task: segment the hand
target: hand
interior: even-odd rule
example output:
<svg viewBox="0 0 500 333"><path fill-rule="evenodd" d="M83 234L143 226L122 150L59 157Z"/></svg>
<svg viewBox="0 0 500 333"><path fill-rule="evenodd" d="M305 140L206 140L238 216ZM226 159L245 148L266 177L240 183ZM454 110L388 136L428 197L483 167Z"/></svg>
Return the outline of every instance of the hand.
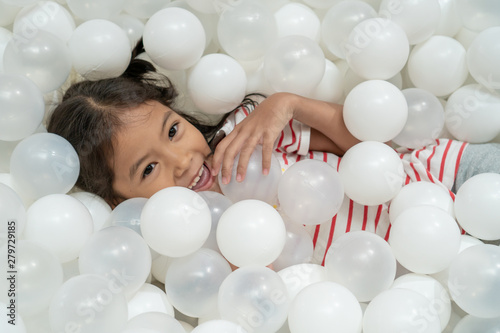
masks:
<svg viewBox="0 0 500 333"><path fill-rule="evenodd" d="M270 96L257 106L254 111L241 122L235 126L234 130L221 141L215 149L212 166L212 175L217 175L222 165L222 183L226 184L230 182L234 161L237 155L240 154L238 163L236 180L240 182L244 180L249 159L257 144L262 144L262 173L267 176L271 165L272 151L276 140L284 128L294 116L293 100L295 95L284 93L278 93Z"/></svg>

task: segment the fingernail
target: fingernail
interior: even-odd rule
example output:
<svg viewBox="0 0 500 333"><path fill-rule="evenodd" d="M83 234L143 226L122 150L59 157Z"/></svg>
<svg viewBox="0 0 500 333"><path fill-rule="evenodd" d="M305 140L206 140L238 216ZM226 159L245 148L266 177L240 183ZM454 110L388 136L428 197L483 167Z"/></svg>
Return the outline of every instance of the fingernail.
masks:
<svg viewBox="0 0 500 333"><path fill-rule="evenodd" d="M236 179L237 182L241 182L242 180L242 175L241 174L237 174Z"/></svg>
<svg viewBox="0 0 500 333"><path fill-rule="evenodd" d="M222 183L226 185L229 183L228 179L226 178L228 177L222 177Z"/></svg>
<svg viewBox="0 0 500 333"><path fill-rule="evenodd" d="M216 170L212 168L211 171L212 176L216 176L217 175L217 171Z"/></svg>
<svg viewBox="0 0 500 333"><path fill-rule="evenodd" d="M267 176L269 173L269 169L265 168L262 170L263 175Z"/></svg>

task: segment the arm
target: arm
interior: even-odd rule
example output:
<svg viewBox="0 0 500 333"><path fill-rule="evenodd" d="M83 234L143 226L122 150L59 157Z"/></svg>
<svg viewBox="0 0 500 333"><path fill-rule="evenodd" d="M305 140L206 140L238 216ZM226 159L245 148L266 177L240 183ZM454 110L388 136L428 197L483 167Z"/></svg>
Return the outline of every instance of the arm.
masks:
<svg viewBox="0 0 500 333"><path fill-rule="evenodd" d="M310 149L331 152L341 155L348 149L359 141L351 135L344 124L341 105L314 100L288 93L276 93L266 99L224 139L220 142L215 151L213 160L212 171L215 176L221 167L223 182L229 182L233 163L236 156L240 152L240 157L237 172L237 180L240 181L244 178L249 158L257 144L263 144L263 173L267 174L270 168L273 146L276 139L283 129L291 119L295 119L311 127L311 140Z"/></svg>

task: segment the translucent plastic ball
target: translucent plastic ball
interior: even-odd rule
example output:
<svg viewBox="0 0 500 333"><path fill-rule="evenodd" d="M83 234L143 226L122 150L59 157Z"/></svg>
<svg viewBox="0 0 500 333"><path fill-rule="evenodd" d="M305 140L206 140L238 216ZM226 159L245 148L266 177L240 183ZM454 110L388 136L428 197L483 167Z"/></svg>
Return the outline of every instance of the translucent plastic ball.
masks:
<svg viewBox="0 0 500 333"><path fill-rule="evenodd" d="M441 332L440 321L437 315L427 312L431 305L430 301L424 296L416 291L400 288L392 288L381 293L374 298L368 305L365 310L363 320L363 333L369 333L392 332L425 333L437 333Z"/></svg>
<svg viewBox="0 0 500 333"><path fill-rule="evenodd" d="M408 117L405 125L402 130L392 141L400 146L415 149L421 148L433 143L439 136L443 129L445 122L445 115L443 106L437 97L423 89L413 88L401 90L408 104Z"/></svg>
<svg viewBox="0 0 500 333"><path fill-rule="evenodd" d="M360 302L366 302L371 300L381 292L389 288L395 279L396 273L396 260L388 243L381 237L373 233L366 231L354 231L342 235L333 242L328 250L325 262L328 279L344 286L349 289Z"/></svg>
<svg viewBox="0 0 500 333"><path fill-rule="evenodd" d="M397 278L393 283L392 288L402 288L415 291L426 297L430 302L430 306L424 310L424 313L437 314L439 318L442 331L446 327L450 319L452 310L450 297L447 291L443 285L435 279L427 275L422 274L408 273Z"/></svg>
<svg viewBox="0 0 500 333"><path fill-rule="evenodd" d="M0 182L0 246L1 246L7 243L9 238L12 239L18 239L20 235L22 235L26 222L26 209L19 195L10 187Z"/></svg>
<svg viewBox="0 0 500 333"><path fill-rule="evenodd" d="M223 282L220 287L218 298L218 308L222 319L231 321L237 323L249 332L264 333L269 333L276 332L286 321L290 302L287 292L286 286L277 273L266 267L260 266L246 266L238 269L232 272Z"/></svg>
<svg viewBox="0 0 500 333"><path fill-rule="evenodd" d="M320 20L317 14L309 7L303 4L297 3L288 3L279 8L274 14L278 30L278 38L279 38L291 35L301 35L309 38L317 42L319 41L320 33Z"/></svg>
<svg viewBox="0 0 500 333"><path fill-rule="evenodd" d="M125 31L128 38L130 42L130 46L133 50L140 38L142 38L143 33L145 25L140 19L135 16L127 14L119 14L111 19L111 21L119 26Z"/></svg>
<svg viewBox="0 0 500 333"><path fill-rule="evenodd" d="M360 22L353 29L349 35L348 39L343 46L346 60L353 71L365 79L378 79L383 80L391 78L402 70L408 60L409 52L409 42L404 30L396 23L388 19L382 18L370 18Z"/></svg>
<svg viewBox="0 0 500 333"><path fill-rule="evenodd" d="M470 73L475 80L491 91L500 92L500 87L497 85L500 80L500 66L496 60L500 57L500 26L496 26L487 29L481 32L476 36L467 50L467 65Z"/></svg>
<svg viewBox="0 0 500 333"><path fill-rule="evenodd" d="M220 218L217 230L217 241L221 252L228 261L234 265L240 267L250 265L260 265L265 266L270 264L277 259L284 247L286 238L286 229L282 218L278 212L271 206L263 201L251 199L247 199L238 202L234 204L225 211Z"/></svg>
<svg viewBox="0 0 500 333"><path fill-rule="evenodd" d="M125 295L129 298L146 282L151 270L151 254L148 246L142 237L128 228L119 226L105 228L92 234L85 243L80 252L79 257L79 269L82 274L97 274L105 277L114 282L124 290Z"/></svg>
<svg viewBox="0 0 500 333"><path fill-rule="evenodd" d="M66 0L68 6L72 13L81 19L85 21L95 19L108 19L119 13L123 8L126 0L111 0L107 1L95 0Z"/></svg>
<svg viewBox="0 0 500 333"><path fill-rule="evenodd" d="M434 34L437 35L441 35L453 37L457 35L463 26L456 6L455 1L449 0L439 1L441 8L441 13L438 26Z"/></svg>
<svg viewBox="0 0 500 333"><path fill-rule="evenodd" d="M471 315L482 318L494 318L500 316L500 305L498 301L500 294L500 247L492 244L483 244L470 247L461 252L453 261L449 268L448 284L452 298L461 309Z"/></svg>
<svg viewBox="0 0 500 333"><path fill-rule="evenodd" d="M202 323L196 327L190 332L195 333L211 333L215 332L220 333L247 333L247 331L241 326L233 322L226 320L219 319L210 320Z"/></svg>
<svg viewBox="0 0 500 333"><path fill-rule="evenodd" d="M221 180L223 175L219 172L219 182L222 192L233 202L237 202L242 200L251 199L260 200L272 205L276 203L276 199L278 194L278 187L282 174L281 166L276 156L272 155L271 160L271 164L268 175L263 175L262 170L262 145L257 145L251 155L247 167L247 172L244 180L240 182L236 181L237 168L240 154L238 154L233 164L231 180L228 184L223 184Z"/></svg>
<svg viewBox="0 0 500 333"><path fill-rule="evenodd" d="M51 194L43 197L35 201L27 210L27 221L24 233L24 238L42 244L54 252L62 263L68 262L77 258L82 247L93 232L93 224L92 217L86 207L77 199L65 194Z"/></svg>
<svg viewBox="0 0 500 333"><path fill-rule="evenodd" d="M57 290L52 299L49 309L49 315L50 325L53 331L62 332L69 330L77 330L82 333L118 333L125 328L127 321L127 301L124 294L116 287L115 283L99 275L87 274L82 274L68 280Z"/></svg>
<svg viewBox="0 0 500 333"><path fill-rule="evenodd" d="M402 187L405 176L402 162L397 153L390 147L383 143L375 141L366 141L357 144L349 149L344 155L340 162L339 169L339 174L343 184L345 193L352 200L360 204L369 206L382 204L390 200L396 196Z"/></svg>
<svg viewBox="0 0 500 333"><path fill-rule="evenodd" d="M187 84L188 91L195 105L203 112L210 114L224 114L236 108L245 97L247 80L245 72L242 66L233 58L224 54L214 53L203 56L193 67L190 71Z"/></svg>
<svg viewBox="0 0 500 333"><path fill-rule="evenodd" d="M500 131L500 115L497 111L500 106L500 97L483 86L479 84L468 84L459 88L452 93L447 100L445 107L445 124L447 129L456 139L472 143L483 143L491 141L497 136Z"/></svg>
<svg viewBox="0 0 500 333"><path fill-rule="evenodd" d="M126 328L123 332L130 333L164 332L175 333L186 333L179 321L173 316L164 313L152 312L148 312L136 316L128 321Z"/></svg>
<svg viewBox="0 0 500 333"><path fill-rule="evenodd" d="M75 28L75 21L73 17L66 8L54 1L39 1L35 4L24 7L16 16L13 27L13 32L18 35L28 38L39 30L43 30L51 33L58 37L64 42L68 41Z"/></svg>
<svg viewBox="0 0 500 333"><path fill-rule="evenodd" d="M125 31L118 25L108 20L100 19L92 19L84 22L76 28L68 42L74 69L81 75L90 80L95 80L115 77L121 75L127 67L130 61L131 51L129 39Z"/></svg>
<svg viewBox="0 0 500 333"><path fill-rule="evenodd" d="M500 326L500 317L494 318L481 318L470 315L466 315L460 319L454 328L454 333L467 333L472 332L475 330L479 332L493 332L497 331Z"/></svg>
<svg viewBox="0 0 500 333"><path fill-rule="evenodd" d="M389 209L389 218L391 222L395 222L397 218L402 212L411 207L422 205L431 205L442 209L453 217L454 215L454 203L449 191L443 187L434 183L423 181L417 181L405 185L391 201Z"/></svg>
<svg viewBox="0 0 500 333"><path fill-rule="evenodd" d="M10 242L2 247L0 251L6 259L0 263L0 267L1 271L6 273L6 277L0 281L0 287L7 292L2 293L0 300L6 303L10 302L8 296L10 290L15 292L17 300L16 307L20 314L25 317L32 316L43 311L48 308L52 296L63 282L63 272L62 267L57 257L48 249L34 242L25 240L18 240L15 244ZM15 245L15 270L17 274L11 275L8 273L13 269L7 265L11 263L8 259L8 254L12 256L12 251L7 251ZM14 278L9 279L12 275Z"/></svg>
<svg viewBox="0 0 500 333"><path fill-rule="evenodd" d="M467 78L468 72L466 61L466 50L458 41L450 37L444 36L433 36L425 41L415 46L410 53L407 66L410 79L413 84L418 88L424 89L438 97L449 95L461 86ZM439 77L435 73L440 73Z"/></svg>
<svg viewBox="0 0 500 333"><path fill-rule="evenodd" d="M319 282L328 281L327 275L326 268L322 265L310 263L303 263L290 266L278 271L278 275L281 277L287 288L289 297L291 301L295 299L299 292L309 285Z"/></svg>
<svg viewBox="0 0 500 333"><path fill-rule="evenodd" d="M169 7L161 10L152 15L145 25L143 37L144 45L146 51L154 63L163 68L171 70L179 70L188 68L195 64L201 57L205 48L205 44L206 40L204 28L199 19L192 13L186 9L174 7Z"/></svg>
<svg viewBox="0 0 500 333"><path fill-rule="evenodd" d="M284 249L279 256L272 264L273 270L279 271L290 266L304 263L308 263L312 260L314 249L313 240L307 229L297 223L291 222L288 218L284 217L286 232L286 239Z"/></svg>
<svg viewBox="0 0 500 333"><path fill-rule="evenodd" d="M355 137L362 141L375 141L386 142L391 140L399 134L403 129L406 123L408 116L408 105L404 95L401 90L394 85L386 81L380 80L369 80L361 83L354 87L346 97L344 104L344 120L347 128Z"/></svg>
<svg viewBox="0 0 500 333"><path fill-rule="evenodd" d="M404 0L397 3L392 2L389 0L384 0L380 3L379 12L380 16L391 20L401 26L405 32L411 45L417 44L423 42L434 34L440 22L441 8L438 0L417 0L419 1Z"/></svg>
<svg viewBox="0 0 500 333"><path fill-rule="evenodd" d="M15 141L20 140L34 133L41 123L45 112L45 106L42 93L35 83L23 75L17 74L10 74L0 73L0 89L3 93L0 96L0 140L11 141Z"/></svg>
<svg viewBox="0 0 500 333"><path fill-rule="evenodd" d="M293 35L277 39L275 42L267 51L264 58L264 74L266 79L275 91L280 92L284 91L306 96L311 93L323 78L325 70L325 57L323 51L317 43L306 37L297 35Z"/></svg>
<svg viewBox="0 0 500 333"><path fill-rule="evenodd" d="M321 24L321 39L331 53L340 58L345 59L344 47L345 47L351 32L357 24L367 19L378 17L377 13L373 7L366 2L354 0L355 1L342 1L335 4L328 9L322 19Z"/></svg>
<svg viewBox="0 0 500 333"><path fill-rule="evenodd" d="M208 206L201 196L195 192L183 187L170 187L159 191L149 198L142 211L141 216L141 231L144 238L150 247L157 252L163 255L173 257L181 257L192 253L199 249L205 242L210 232L211 226L211 215Z"/></svg>
<svg viewBox="0 0 500 333"><path fill-rule="evenodd" d="M217 242L216 236L216 232L218 224L220 218L227 208L228 208L232 205L232 201L226 196L217 192L207 191L202 191L198 193L207 203L211 213L211 219L212 223L211 230L209 236L206 241L203 245L204 248L208 248L220 252Z"/></svg>
<svg viewBox="0 0 500 333"><path fill-rule="evenodd" d="M124 12L125 12L137 18L142 19L147 19L149 18L158 11L162 9L170 1L160 0L126 0L123 8Z"/></svg>
<svg viewBox="0 0 500 333"><path fill-rule="evenodd" d="M62 193L67 193L75 184L79 174L79 169L80 165L78 155L70 143L62 137L51 133L36 133L25 138L18 144L12 153L10 164L11 173L16 183L26 196L36 199L49 194Z"/></svg>
<svg viewBox="0 0 500 333"><path fill-rule="evenodd" d="M74 192L70 194L72 197L76 198L80 201L86 206L90 213L92 217L94 224L94 232L95 232L101 229L112 212L110 205L104 201L104 199L92 193L88 192L80 191L82 192Z"/></svg>
<svg viewBox="0 0 500 333"><path fill-rule="evenodd" d="M461 227L469 234L477 238L485 240L496 240L500 239L500 226L498 222L500 218L500 175L495 173L482 173L474 176L468 179L458 190L456 196L454 205L456 218Z"/></svg>
<svg viewBox="0 0 500 333"><path fill-rule="evenodd" d="M41 30L36 30L36 32L28 37L21 35L14 35L13 39L6 46L3 57L4 69L6 73L24 75L33 81L44 94L59 88L65 82L68 77L72 67L71 55L65 42L51 33Z"/></svg>
<svg viewBox="0 0 500 333"><path fill-rule="evenodd" d="M291 332L302 333L307 333L311 332L324 333L331 332L333 327L340 332L351 333L357 333L361 331L362 321L362 312L360 304L354 295L345 287L337 283L329 281L315 283L306 287L300 291L291 304L288 316L288 324Z"/></svg>
<svg viewBox="0 0 500 333"><path fill-rule="evenodd" d="M254 1L242 1L237 3L227 10L225 10L220 14L217 27L217 33L219 42L224 51L229 55L240 61L246 61L260 59L274 43L277 37L277 27L275 17L269 8L262 3Z"/></svg>
<svg viewBox="0 0 500 333"><path fill-rule="evenodd" d="M285 171L279 183L278 192L278 197L280 204L280 209L293 221L297 223L309 225L316 225L331 219L339 210L344 198L344 188L338 172L330 165L322 161L305 159L294 164Z"/></svg>
<svg viewBox="0 0 500 333"><path fill-rule="evenodd" d="M192 254L185 257L174 259L168 268L165 279L165 288L168 298L173 306L179 311L188 316L197 318L209 315L217 305L217 301L219 289L223 281L232 271L230 265L221 254L210 249L202 248Z"/></svg>
<svg viewBox="0 0 500 333"><path fill-rule="evenodd" d="M148 199L146 198L131 198L123 201L114 208L106 222L106 226L122 226L127 227L142 235L141 230L141 225L140 220L142 211Z"/></svg>
<svg viewBox="0 0 500 333"><path fill-rule="evenodd" d="M312 98L328 102L335 103L340 103L344 96L344 76L341 71L335 63L325 58L325 71L322 79L313 91L311 95Z"/></svg>
<svg viewBox="0 0 500 333"><path fill-rule="evenodd" d="M411 207L403 211L392 224L391 232L389 238L389 243L398 262L413 273L430 274L436 273L448 267L458 253L460 245L460 230L454 218L443 210L434 206L426 205Z"/></svg>
<svg viewBox="0 0 500 333"><path fill-rule="evenodd" d="M479 32L491 27L500 25L500 7L496 1L492 0L456 0L456 6L463 26L472 31Z"/></svg>
<svg viewBox="0 0 500 333"><path fill-rule="evenodd" d="M154 285L149 283L144 283L128 302L128 318L130 319L134 317L143 313L150 312L158 312L165 313L174 317L175 313L172 305L168 299L165 291Z"/></svg>

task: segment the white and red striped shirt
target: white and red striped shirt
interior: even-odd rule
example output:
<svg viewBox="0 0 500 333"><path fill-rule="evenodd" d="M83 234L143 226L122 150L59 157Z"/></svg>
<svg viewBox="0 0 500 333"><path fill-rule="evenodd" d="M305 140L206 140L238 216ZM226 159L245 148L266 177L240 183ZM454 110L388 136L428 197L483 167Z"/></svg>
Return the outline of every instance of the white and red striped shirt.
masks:
<svg viewBox="0 0 500 333"><path fill-rule="evenodd" d="M389 217L387 203L376 206L367 206L359 204L350 199L346 196L339 211L330 221L314 226L306 226L312 237L314 246L313 263L324 264L327 251L333 241L341 235L347 232L361 230L371 231L388 240L391 227ZM433 144L417 150L405 149L401 148L396 150L400 155L406 175L405 184L415 181L430 181L443 187L449 191L450 195L454 200L454 195L451 191L457 173L460 160L467 143L446 139L439 139ZM321 160L329 164L338 171L340 161L339 157L331 153L313 151L309 151L310 135L310 127L295 120L291 120L281 133L275 144L275 154L280 162L283 171L295 163L303 159L310 159ZM229 116L221 129L227 134L253 110L252 106L238 108Z"/></svg>

